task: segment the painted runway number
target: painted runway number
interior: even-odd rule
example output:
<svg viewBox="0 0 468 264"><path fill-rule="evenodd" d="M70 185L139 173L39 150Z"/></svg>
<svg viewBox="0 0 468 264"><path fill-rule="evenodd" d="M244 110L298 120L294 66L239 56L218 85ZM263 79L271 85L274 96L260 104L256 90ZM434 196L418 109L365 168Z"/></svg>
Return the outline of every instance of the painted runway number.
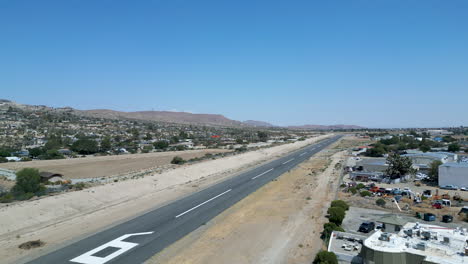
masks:
<svg viewBox="0 0 468 264"><path fill-rule="evenodd" d="M144 232L142 233L127 234L120 237L100 246L81 255L69 261L73 262L85 264L103 264L120 255L133 248L139 244L135 243L128 242L122 241L132 236L148 235L154 232ZM93 255L105 249L110 247L120 249L105 257L98 257Z"/></svg>

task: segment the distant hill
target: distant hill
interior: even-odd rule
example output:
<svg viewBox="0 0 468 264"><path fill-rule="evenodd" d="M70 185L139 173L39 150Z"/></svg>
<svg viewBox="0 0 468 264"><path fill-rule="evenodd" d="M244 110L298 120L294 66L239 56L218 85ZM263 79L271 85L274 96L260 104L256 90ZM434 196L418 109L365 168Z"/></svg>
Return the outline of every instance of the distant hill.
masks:
<svg viewBox="0 0 468 264"><path fill-rule="evenodd" d="M85 115L90 115L95 117L110 118L123 118L144 120L153 121L169 122L174 123L197 124L213 125L228 126L243 126L242 122L229 119L222 115L216 114L195 114L184 112L158 111L148 111L126 112L117 111L105 109L97 109L93 110L77 110Z"/></svg>
<svg viewBox="0 0 468 264"><path fill-rule="evenodd" d="M364 127L353 125L346 125L338 124L336 125L311 125L293 126L289 126L287 127L291 129L310 130L336 130L355 129L363 129Z"/></svg>
<svg viewBox="0 0 468 264"><path fill-rule="evenodd" d="M231 119L219 114L196 114L185 112L159 111L145 111L127 112L105 109L83 110L77 110L70 107L63 107L57 108L40 105L30 105L17 103L4 99L0 99L0 108L5 109L12 107L19 108L28 111L35 111L39 110L44 111L50 111L70 113L81 116L85 116L112 119L133 119L174 123L201 125L218 126L245 127L256 127L260 128L277 127L282 127L280 126L276 126L267 122L252 120L247 120L243 122ZM353 125L345 125L339 124L337 125L331 125L327 126L323 125L312 125L292 126L284 127L289 129L312 130L329 130L352 129L363 129L364 127Z"/></svg>
<svg viewBox="0 0 468 264"><path fill-rule="evenodd" d="M242 123L249 126L260 127L275 127L275 126L267 122L251 120L245 120L247 121L243 121Z"/></svg>

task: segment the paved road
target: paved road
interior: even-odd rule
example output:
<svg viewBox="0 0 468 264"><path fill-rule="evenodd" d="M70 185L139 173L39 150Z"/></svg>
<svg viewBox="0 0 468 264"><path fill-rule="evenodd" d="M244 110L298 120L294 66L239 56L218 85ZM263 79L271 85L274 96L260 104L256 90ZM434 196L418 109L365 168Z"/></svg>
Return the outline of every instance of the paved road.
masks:
<svg viewBox="0 0 468 264"><path fill-rule="evenodd" d="M103 264L130 263L142 263L160 251L196 229L262 186L281 175L312 156L340 138L340 136L335 136L304 148L271 162L229 179L196 193L121 224L93 235L75 243L43 256L28 263L56 264L61 263Z"/></svg>

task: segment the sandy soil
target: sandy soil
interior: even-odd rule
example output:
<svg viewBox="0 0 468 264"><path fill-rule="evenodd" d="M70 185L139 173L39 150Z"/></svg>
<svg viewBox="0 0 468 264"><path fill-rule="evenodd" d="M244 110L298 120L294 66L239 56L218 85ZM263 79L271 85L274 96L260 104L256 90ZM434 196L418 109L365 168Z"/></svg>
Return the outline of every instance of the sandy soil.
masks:
<svg viewBox="0 0 468 264"><path fill-rule="evenodd" d="M205 187L250 167L257 165L329 136L324 135L303 141L245 153L238 155L184 166L155 175L94 187L80 191L66 193L37 200L16 203L9 205L0 205L0 258L3 263L21 263L51 251L104 228L109 227L150 210ZM39 239L47 244L43 247L26 251L18 249L18 245L25 242Z"/></svg>
<svg viewBox="0 0 468 264"><path fill-rule="evenodd" d="M148 263L194 264L227 263L311 263L316 254L323 246L319 236L324 222L327 205L335 195L341 170L336 164L343 159L344 152L339 152L330 157L334 151L326 150L300 165L293 170L266 185L221 214L208 223L172 245L151 259Z"/></svg>
<svg viewBox="0 0 468 264"><path fill-rule="evenodd" d="M65 179L98 178L119 175L152 168L169 164L174 156L179 156L186 160L197 157L201 157L208 153L214 154L227 152L230 150L216 149L200 150L178 151L138 154L132 154L82 158L55 160L32 161L26 162L13 162L0 164L1 168L16 170L27 167L37 168L41 171L46 171L63 174Z"/></svg>

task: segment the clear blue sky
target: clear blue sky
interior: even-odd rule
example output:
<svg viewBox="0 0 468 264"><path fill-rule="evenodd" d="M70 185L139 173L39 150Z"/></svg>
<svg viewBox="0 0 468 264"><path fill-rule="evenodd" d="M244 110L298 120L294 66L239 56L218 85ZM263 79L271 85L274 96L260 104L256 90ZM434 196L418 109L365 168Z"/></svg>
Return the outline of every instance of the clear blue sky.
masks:
<svg viewBox="0 0 468 264"><path fill-rule="evenodd" d="M144 110L174 110L201 113L218 113L237 120L255 119L281 125L346 123L374 127L411 127L468 125L468 1L464 0L367 0L287 1L160 0L155 1L77 0L38 1L0 0L0 97L23 103L56 106L70 106L80 109L104 108L127 111Z"/></svg>

